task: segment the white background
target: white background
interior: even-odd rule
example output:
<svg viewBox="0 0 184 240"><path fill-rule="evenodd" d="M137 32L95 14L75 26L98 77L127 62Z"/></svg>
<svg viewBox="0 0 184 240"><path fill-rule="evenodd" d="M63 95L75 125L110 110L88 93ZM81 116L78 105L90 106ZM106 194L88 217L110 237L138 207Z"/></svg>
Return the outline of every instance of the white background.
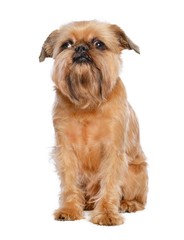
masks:
<svg viewBox="0 0 184 240"><path fill-rule="evenodd" d="M138 0L117 1L113 0L106 1L92 0L65 0L55 1L40 0L24 1L18 0L14 1L7 0L0 3L0 140L0 239L6 240L13 239L69 239L124 240L171 239L184 239L183 227L184 201L184 175L183 171L184 153L184 63L184 23L183 1L175 0ZM126 87L129 100L138 115L140 125L142 146L147 156L149 167L149 191L147 207L145 211L129 214L124 214L126 220L124 225L112 227L103 227L94 225L89 222L89 218L73 222L58 222L53 220L52 211L58 207L59 182L55 172L53 163L49 155L54 144L54 134L51 115L54 98L53 84L50 78L53 60L49 59L42 63L37 62L42 44L49 33L63 24L76 20L97 19L119 25L135 43L139 45L141 50L141 56L132 51L124 51L122 55L123 65L121 76Z"/></svg>

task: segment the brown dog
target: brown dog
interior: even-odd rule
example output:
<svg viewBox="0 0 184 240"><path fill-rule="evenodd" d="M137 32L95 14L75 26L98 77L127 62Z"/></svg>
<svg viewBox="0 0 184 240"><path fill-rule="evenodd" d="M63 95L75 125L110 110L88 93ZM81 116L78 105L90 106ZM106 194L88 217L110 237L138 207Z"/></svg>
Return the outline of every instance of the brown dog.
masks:
<svg viewBox="0 0 184 240"><path fill-rule="evenodd" d="M53 115L53 119L56 136L56 146L54 152L54 156L58 173L61 179L62 191L60 201L60 207L55 213L55 220L75 220L83 218L83 210L93 210L91 220L93 223L103 225L117 225L123 223L123 219L119 212L133 212L144 209L147 193L147 170L144 153L141 148L139 140L139 129L137 120L134 112L127 100L125 88L119 77L119 70L121 65L120 54L123 49L132 49L139 53L139 48L126 35L122 29L115 25L94 21L83 21L71 23L62 27L58 30L53 31L44 42L39 60L43 62L46 57L52 57L55 59L52 77L55 84L56 92L56 100Z"/></svg>

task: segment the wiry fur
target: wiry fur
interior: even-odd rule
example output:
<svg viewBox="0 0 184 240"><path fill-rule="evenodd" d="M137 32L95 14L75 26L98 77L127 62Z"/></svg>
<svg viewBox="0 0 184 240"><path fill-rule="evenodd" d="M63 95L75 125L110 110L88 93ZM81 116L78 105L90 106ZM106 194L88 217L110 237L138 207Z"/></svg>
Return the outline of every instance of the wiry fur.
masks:
<svg viewBox="0 0 184 240"><path fill-rule="evenodd" d="M56 146L54 152L54 156L58 173L61 179L62 187L62 191L60 201L60 207L55 213L55 219L60 220L74 220L84 218L82 213L84 209L92 210L91 222L102 225L115 225L124 223L119 211L128 212L132 212L143 209L146 203L147 187L147 171L145 157L140 145L138 123L134 112L127 100L125 88L121 80L118 76L121 63L120 54L123 49L132 49L139 53L139 47L134 44L118 26L94 21L84 21L82 22L74 22L64 26L50 34L43 45L39 60L42 61L47 57L53 57L55 60L52 78L56 87L56 100L53 115L53 119L56 135ZM87 46L85 53L89 62L79 63L74 62L74 58L77 45ZM93 43L95 38L101 41L105 44L105 49L101 50L95 47ZM60 48L68 40L72 41L72 45L65 49Z"/></svg>

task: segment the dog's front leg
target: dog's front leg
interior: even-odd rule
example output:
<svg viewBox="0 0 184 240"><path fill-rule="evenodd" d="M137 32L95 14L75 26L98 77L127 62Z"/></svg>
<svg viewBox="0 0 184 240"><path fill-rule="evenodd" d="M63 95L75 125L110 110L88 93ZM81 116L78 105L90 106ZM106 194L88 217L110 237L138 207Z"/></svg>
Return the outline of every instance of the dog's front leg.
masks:
<svg viewBox="0 0 184 240"><path fill-rule="evenodd" d="M92 216L91 221L96 224L103 225L118 225L124 222L122 217L119 212L120 200L122 196L121 186L123 178L124 172L126 172L127 167L126 166L126 159L124 158L124 154L116 149L112 149L109 145L105 152L106 152L101 164L99 173L100 185L100 189L99 193L97 197L96 206L93 212L92 211Z"/></svg>
<svg viewBox="0 0 184 240"><path fill-rule="evenodd" d="M55 151L55 158L57 170L59 175L61 179L61 186L60 207L59 209L55 211L54 215L56 220L77 220L83 218L82 211L83 213L84 201L84 196L83 192L80 188L77 177L77 168L76 157L72 149L67 149L64 147L57 147Z"/></svg>

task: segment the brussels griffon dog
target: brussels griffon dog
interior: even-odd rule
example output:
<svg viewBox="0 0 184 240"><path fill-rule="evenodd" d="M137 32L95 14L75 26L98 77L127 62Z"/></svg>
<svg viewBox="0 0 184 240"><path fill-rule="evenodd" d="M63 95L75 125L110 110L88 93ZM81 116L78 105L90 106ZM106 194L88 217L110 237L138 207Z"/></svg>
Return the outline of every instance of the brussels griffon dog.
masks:
<svg viewBox="0 0 184 240"><path fill-rule="evenodd" d="M83 218L83 210L93 210L91 214L91 221L96 224L103 225L118 225L124 222L121 212L133 212L144 209L146 203L147 193L147 165L145 160L145 156L140 146L138 121L133 110L127 100L126 91L124 86L119 76L119 72L121 64L120 54L123 49L131 49L139 54L139 47L133 43L121 28L116 25L95 21L82 21L70 23L51 33L45 41L42 48L39 59L41 63L46 57L51 57L55 60L52 75L55 86L56 94L56 99L53 114L53 120L56 137L56 145L53 153L58 174L61 180L61 187L60 208L54 212L55 220L77 220Z"/></svg>

